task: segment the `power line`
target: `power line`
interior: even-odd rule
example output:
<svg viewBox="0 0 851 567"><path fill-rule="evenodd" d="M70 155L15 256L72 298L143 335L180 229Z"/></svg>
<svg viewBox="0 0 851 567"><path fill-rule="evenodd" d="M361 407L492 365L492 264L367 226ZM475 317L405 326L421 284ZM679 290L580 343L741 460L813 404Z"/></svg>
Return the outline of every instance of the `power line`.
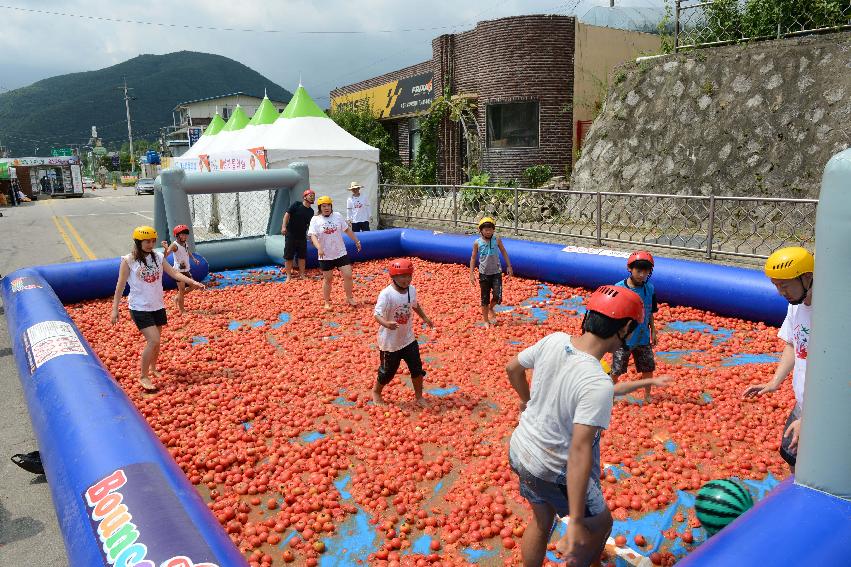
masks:
<svg viewBox="0 0 851 567"><path fill-rule="evenodd" d="M238 32L253 33L279 33L321 35L361 35L378 33L382 34L397 33L405 33L423 31L432 31L451 28L455 26L444 26L387 30L304 30L298 31L275 29L249 28L225 28L221 27L149 21L95 16L79 13L72 13L26 8L16 6L0 5L0 9L4 9L42 15L70 17L88 20L171 28L188 29L203 31Z"/></svg>

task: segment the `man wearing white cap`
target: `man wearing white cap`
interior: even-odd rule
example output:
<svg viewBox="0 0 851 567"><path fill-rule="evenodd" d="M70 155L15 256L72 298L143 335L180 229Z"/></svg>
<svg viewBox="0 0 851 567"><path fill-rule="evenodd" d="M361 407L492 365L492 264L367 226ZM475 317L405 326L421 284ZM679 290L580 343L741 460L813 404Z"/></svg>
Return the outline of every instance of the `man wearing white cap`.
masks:
<svg viewBox="0 0 851 567"><path fill-rule="evenodd" d="M351 226L353 232L369 231L371 215L369 200L360 194L361 185L357 182L351 182L349 189L352 194L347 200L346 209L346 214L347 220Z"/></svg>

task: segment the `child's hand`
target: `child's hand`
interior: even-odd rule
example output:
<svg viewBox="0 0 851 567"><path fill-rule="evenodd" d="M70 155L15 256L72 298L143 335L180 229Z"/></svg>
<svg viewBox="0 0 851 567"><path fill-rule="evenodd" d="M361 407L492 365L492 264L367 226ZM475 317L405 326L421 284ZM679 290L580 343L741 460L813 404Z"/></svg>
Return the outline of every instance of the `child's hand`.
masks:
<svg viewBox="0 0 851 567"><path fill-rule="evenodd" d="M167 251L168 251L169 245L170 244L166 241L162 241L161 243L163 248Z"/></svg>
<svg viewBox="0 0 851 567"><path fill-rule="evenodd" d="M399 325L396 321L388 321L384 323L385 327L391 330L394 330L398 329Z"/></svg>
<svg viewBox="0 0 851 567"><path fill-rule="evenodd" d="M324 259L325 254L323 249L320 247L321 248L317 248L318 256L319 259Z"/></svg>
<svg viewBox="0 0 851 567"><path fill-rule="evenodd" d="M471 272L470 276L470 280L472 285L475 286L477 282L476 281L474 274Z"/></svg>
<svg viewBox="0 0 851 567"><path fill-rule="evenodd" d="M509 277L513 277L514 273L513 272L513 268L510 266L508 266L506 271L506 275Z"/></svg>
<svg viewBox="0 0 851 567"><path fill-rule="evenodd" d="M205 289L206 287L203 283L197 282L193 280L192 280L191 284L188 284L194 289Z"/></svg>
<svg viewBox="0 0 851 567"><path fill-rule="evenodd" d="M113 307L110 319L111 324L113 325L117 324L119 316L118 309Z"/></svg>

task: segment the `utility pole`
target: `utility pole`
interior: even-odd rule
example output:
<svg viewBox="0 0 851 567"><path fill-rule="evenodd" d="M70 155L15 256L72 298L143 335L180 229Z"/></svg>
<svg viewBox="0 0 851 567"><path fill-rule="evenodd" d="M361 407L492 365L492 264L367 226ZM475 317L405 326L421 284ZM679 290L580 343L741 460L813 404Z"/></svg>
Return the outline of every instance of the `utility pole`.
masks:
<svg viewBox="0 0 851 567"><path fill-rule="evenodd" d="M126 78L125 75L123 87L118 87L118 89L123 89L126 112L130 156L131 168L131 173L135 173L135 162L133 146L132 130L130 113L129 102L130 100L136 98L128 96L128 90L132 90L132 88L128 89Z"/></svg>

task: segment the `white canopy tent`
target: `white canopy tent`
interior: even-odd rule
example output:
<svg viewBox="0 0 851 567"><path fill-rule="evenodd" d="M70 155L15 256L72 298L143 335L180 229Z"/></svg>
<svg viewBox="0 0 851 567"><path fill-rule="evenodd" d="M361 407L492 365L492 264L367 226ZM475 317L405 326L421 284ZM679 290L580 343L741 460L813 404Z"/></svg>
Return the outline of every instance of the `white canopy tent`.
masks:
<svg viewBox="0 0 851 567"><path fill-rule="evenodd" d="M284 112L272 122L264 121L250 123L240 128L226 126L201 147L201 151L191 151L175 161L176 165L190 171L208 171L252 169L265 159L267 168L283 168L294 162L308 163L311 187L319 195L330 195L334 202L335 210L344 215L349 184L354 181L363 186L360 193L370 200L373 228L377 222L379 150L354 137L339 126L321 110L300 85ZM245 236L266 231L259 219L246 225L247 220L262 216L261 210L269 210L266 194L242 194L236 203L229 203L236 198L224 196L219 204L220 228L227 236ZM202 210L209 206L210 197L206 196L205 203L195 202L196 218L204 224L210 216ZM241 222L233 224L231 217L237 217ZM206 136L206 132L196 145L200 145Z"/></svg>

